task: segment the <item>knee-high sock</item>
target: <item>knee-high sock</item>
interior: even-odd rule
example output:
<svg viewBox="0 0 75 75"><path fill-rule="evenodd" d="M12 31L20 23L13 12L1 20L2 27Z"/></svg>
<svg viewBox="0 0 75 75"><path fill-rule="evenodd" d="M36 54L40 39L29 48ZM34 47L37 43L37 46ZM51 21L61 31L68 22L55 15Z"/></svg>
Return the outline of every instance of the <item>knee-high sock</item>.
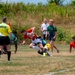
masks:
<svg viewBox="0 0 75 75"><path fill-rule="evenodd" d="M52 54L48 51L46 51L46 52L48 56L52 56Z"/></svg>
<svg viewBox="0 0 75 75"><path fill-rule="evenodd" d="M0 52L0 56L2 54L1 50Z"/></svg>
<svg viewBox="0 0 75 75"><path fill-rule="evenodd" d="M11 53L11 51L8 51L7 54L8 61L10 61Z"/></svg>

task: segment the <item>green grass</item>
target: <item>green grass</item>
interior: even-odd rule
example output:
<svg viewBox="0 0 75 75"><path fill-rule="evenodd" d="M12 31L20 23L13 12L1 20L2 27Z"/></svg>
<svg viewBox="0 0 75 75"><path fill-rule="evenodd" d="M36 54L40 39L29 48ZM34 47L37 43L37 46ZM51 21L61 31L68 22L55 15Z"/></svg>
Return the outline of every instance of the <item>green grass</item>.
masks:
<svg viewBox="0 0 75 75"><path fill-rule="evenodd" d="M55 72L59 72L55 74L52 75L75 75L75 69L72 68L75 68L75 50L73 49L72 53L69 53L69 45L63 44L57 44L57 46L60 50L60 53L57 53L55 49L54 50L53 54L52 52L53 56L51 57L45 56L45 57L41 55L38 54L37 51L38 50L30 49L28 45L18 46L18 51L15 55L14 52L14 46L11 47L12 54L11 59L10 63L8 60L7 62L7 55L2 55L0 59L0 75L43 75L47 74L50 75L50 73ZM71 69L73 70L62 72L59 71L63 70L68 70L66 69Z"/></svg>

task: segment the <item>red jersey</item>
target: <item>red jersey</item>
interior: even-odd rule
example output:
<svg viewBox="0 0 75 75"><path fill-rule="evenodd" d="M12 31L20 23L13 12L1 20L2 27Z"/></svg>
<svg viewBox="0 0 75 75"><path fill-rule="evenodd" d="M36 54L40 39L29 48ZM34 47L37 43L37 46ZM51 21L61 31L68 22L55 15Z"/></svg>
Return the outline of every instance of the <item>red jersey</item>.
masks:
<svg viewBox="0 0 75 75"><path fill-rule="evenodd" d="M72 47L75 48L75 42L71 42L70 45L71 49Z"/></svg>
<svg viewBox="0 0 75 75"><path fill-rule="evenodd" d="M11 30L12 28L12 27L10 23L7 24L10 26Z"/></svg>
<svg viewBox="0 0 75 75"><path fill-rule="evenodd" d="M27 30L25 36L24 34L24 39L28 39L26 38L31 39L32 39L32 40L38 37L37 36L36 34L33 34L31 37L30 33L32 32L32 28L31 28Z"/></svg>

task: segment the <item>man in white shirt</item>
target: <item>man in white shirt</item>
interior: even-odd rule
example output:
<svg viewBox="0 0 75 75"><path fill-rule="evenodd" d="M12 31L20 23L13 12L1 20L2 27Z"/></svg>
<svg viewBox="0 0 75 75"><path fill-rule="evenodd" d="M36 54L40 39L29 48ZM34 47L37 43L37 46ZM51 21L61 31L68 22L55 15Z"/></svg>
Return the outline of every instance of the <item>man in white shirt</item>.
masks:
<svg viewBox="0 0 75 75"><path fill-rule="evenodd" d="M49 25L46 18L45 20L44 18L44 21L42 25L41 24L41 29L43 36L44 41L46 39L48 40L48 36L49 36L47 33L47 38L46 36L47 28Z"/></svg>

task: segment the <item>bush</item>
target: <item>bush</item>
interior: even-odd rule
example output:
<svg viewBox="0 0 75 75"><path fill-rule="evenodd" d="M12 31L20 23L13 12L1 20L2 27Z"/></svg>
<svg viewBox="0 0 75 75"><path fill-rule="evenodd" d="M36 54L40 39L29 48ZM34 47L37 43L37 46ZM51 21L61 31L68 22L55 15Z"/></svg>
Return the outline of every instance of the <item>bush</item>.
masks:
<svg viewBox="0 0 75 75"><path fill-rule="evenodd" d="M74 16L75 12L75 7L73 6L68 5L70 6L59 6L54 3L50 4L43 5L42 3L38 3L38 5L34 4L29 4L31 3L25 4L21 2L17 3L6 3L8 2L4 3L0 2L0 18L2 18L4 16L8 17L10 20L9 20L13 27L13 29L12 27L13 31L17 30L18 34L18 37L19 41L23 39L23 38L20 32L22 29L26 29L26 30L31 27L35 26L36 28L35 33L39 35L40 35L42 34L40 30L40 26L44 18L51 19L49 18L53 18L54 19L56 24L70 24L68 25L73 24L75 24L74 18L75 20L75 14ZM71 39L71 35L72 33L71 31L67 31L61 28L58 28L58 32L57 41L66 41L64 42L69 43Z"/></svg>
<svg viewBox="0 0 75 75"><path fill-rule="evenodd" d="M64 29L59 27L58 30L57 41L61 41L60 42L62 41L66 43L70 43L72 36L71 37L72 32L69 30L64 30Z"/></svg>

